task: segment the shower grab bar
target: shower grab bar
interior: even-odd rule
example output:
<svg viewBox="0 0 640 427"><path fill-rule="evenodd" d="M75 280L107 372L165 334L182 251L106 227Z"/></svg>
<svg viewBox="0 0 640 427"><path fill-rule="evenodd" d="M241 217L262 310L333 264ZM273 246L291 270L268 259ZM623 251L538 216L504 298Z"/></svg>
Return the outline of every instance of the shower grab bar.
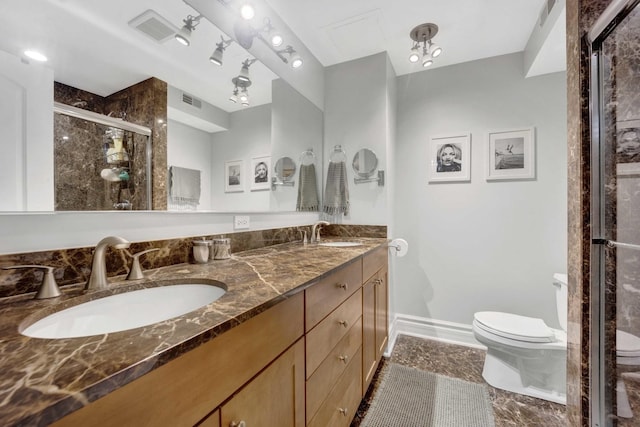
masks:
<svg viewBox="0 0 640 427"><path fill-rule="evenodd" d="M605 239L592 239L592 243L595 244L603 244L610 248L622 248L627 249L640 250L640 245L619 242L611 240Z"/></svg>

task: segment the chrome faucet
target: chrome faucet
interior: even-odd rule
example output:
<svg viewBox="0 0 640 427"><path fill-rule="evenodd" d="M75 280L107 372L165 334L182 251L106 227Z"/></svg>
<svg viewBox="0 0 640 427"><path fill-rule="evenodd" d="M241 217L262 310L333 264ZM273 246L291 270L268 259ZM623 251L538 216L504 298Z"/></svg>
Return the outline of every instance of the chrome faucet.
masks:
<svg viewBox="0 0 640 427"><path fill-rule="evenodd" d="M325 221L321 220L314 223L312 227L310 242L312 243L316 243L320 241L320 229L322 225L330 225L329 221ZM316 231L317 228L317 233Z"/></svg>
<svg viewBox="0 0 640 427"><path fill-rule="evenodd" d="M114 236L109 236L98 242L94 251L92 263L92 267L89 279L85 287L85 290L107 289L108 288L106 262L106 251L109 246L111 246L117 249L124 249L130 247L130 242L120 237Z"/></svg>

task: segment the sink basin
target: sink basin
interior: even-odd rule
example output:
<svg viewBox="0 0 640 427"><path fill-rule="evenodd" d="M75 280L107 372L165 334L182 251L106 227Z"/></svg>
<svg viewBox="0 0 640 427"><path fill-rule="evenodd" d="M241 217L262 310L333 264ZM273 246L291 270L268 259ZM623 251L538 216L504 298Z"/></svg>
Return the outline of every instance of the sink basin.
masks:
<svg viewBox="0 0 640 427"><path fill-rule="evenodd" d="M360 246L363 244L359 242L335 241L333 242L323 242L319 243L320 246L335 247L351 247Z"/></svg>
<svg viewBox="0 0 640 427"><path fill-rule="evenodd" d="M222 287L206 284L179 284L142 289L114 295L89 301L46 316L20 332L28 337L53 339L83 337L123 331L148 325L170 319L190 312L206 305L220 298L227 291Z"/></svg>

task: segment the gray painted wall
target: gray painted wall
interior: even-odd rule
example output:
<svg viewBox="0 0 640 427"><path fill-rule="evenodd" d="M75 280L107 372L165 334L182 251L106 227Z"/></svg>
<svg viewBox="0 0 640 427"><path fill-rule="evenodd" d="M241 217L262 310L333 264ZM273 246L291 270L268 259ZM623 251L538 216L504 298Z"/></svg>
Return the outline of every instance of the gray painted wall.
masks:
<svg viewBox="0 0 640 427"><path fill-rule="evenodd" d="M566 93L565 72L524 79L523 56L518 53L400 76L397 80L398 112L395 176L397 192L394 198L395 234L407 239L410 249L406 257L397 259L393 283L394 312L470 325L475 311L491 310L510 312L543 318L551 326L557 327L554 290L551 279L554 272L566 272L567 213L566 208ZM485 178L485 163L488 155L487 140L489 131L514 129L523 126L534 126L536 131L537 168L535 181L487 182ZM472 134L471 182L428 184L427 179L427 150L430 135L444 135L466 130Z"/></svg>

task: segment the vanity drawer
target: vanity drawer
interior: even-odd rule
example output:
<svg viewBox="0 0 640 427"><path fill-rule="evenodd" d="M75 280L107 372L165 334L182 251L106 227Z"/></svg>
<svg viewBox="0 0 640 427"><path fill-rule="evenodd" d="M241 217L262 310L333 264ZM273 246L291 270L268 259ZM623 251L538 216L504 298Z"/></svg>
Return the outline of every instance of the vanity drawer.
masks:
<svg viewBox="0 0 640 427"><path fill-rule="evenodd" d="M318 282L312 286L305 290L306 307L305 318L306 331L310 330L321 320L362 286L362 261L358 260L343 268Z"/></svg>
<svg viewBox="0 0 640 427"><path fill-rule="evenodd" d="M306 408L307 420L310 420L316 412L336 382L346 369L348 365L353 359L356 353L361 346L362 340L362 321L360 317L349 331L333 349L309 379L306 384L306 397L307 395Z"/></svg>
<svg viewBox="0 0 640 427"><path fill-rule="evenodd" d="M363 258L363 273L362 278L364 282L368 281L376 272L382 268L387 266L388 253L388 249L386 245L379 248L368 254Z"/></svg>
<svg viewBox="0 0 640 427"><path fill-rule="evenodd" d="M362 314L362 291L360 287L357 291L306 335L306 379L310 377L330 352L350 330L353 325L358 322Z"/></svg>
<svg viewBox="0 0 640 427"><path fill-rule="evenodd" d="M334 427L349 427L361 400L362 371L361 356L361 349L358 350L342 375L315 415L307 425L307 427L325 427L329 426Z"/></svg>

